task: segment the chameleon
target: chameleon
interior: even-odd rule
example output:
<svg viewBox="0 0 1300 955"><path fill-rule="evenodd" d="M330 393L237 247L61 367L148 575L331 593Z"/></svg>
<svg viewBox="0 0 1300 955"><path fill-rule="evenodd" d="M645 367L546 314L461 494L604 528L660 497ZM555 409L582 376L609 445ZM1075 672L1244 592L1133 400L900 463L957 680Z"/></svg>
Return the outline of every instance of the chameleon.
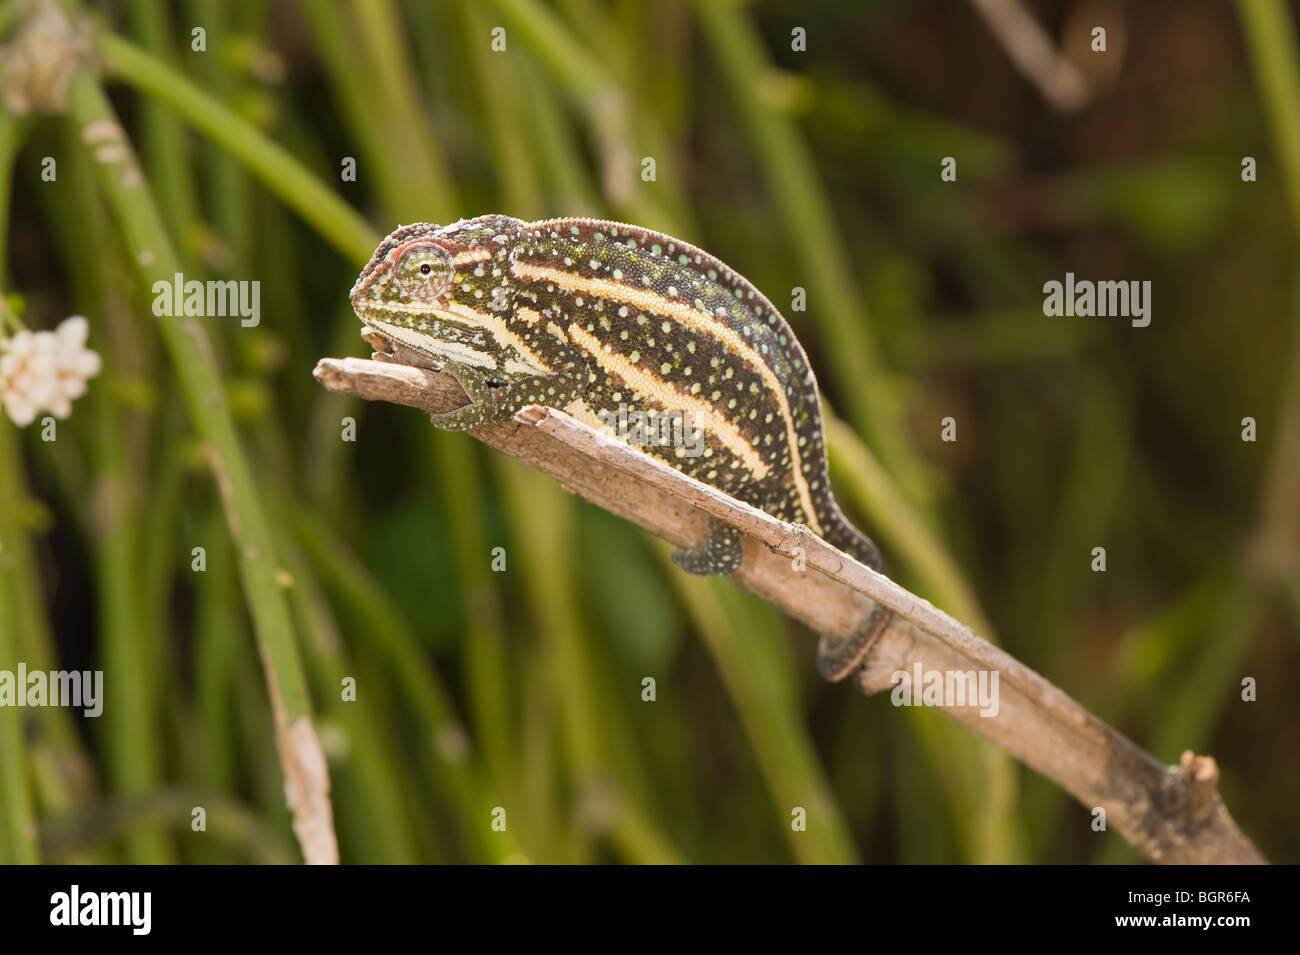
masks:
<svg viewBox="0 0 1300 955"><path fill-rule="evenodd" d="M430 415L435 427L459 431L510 418L530 404L557 409L607 433L613 430L647 454L782 521L800 524L876 571L882 567L880 549L844 516L831 490L817 383L804 351L778 309L746 279L711 255L680 239L633 225L587 218L562 218L531 222L493 213L441 226L424 222L399 227L382 241L350 290L356 316L386 337L432 359L459 382L471 401L455 410ZM705 545L677 550L672 559L682 570L699 575L731 575L742 563L741 531L711 516ZM828 680L840 680L856 669L893 614L879 604L850 638L820 638L817 669ZM614 417L636 423L671 422L672 429L633 428L633 442Z"/></svg>

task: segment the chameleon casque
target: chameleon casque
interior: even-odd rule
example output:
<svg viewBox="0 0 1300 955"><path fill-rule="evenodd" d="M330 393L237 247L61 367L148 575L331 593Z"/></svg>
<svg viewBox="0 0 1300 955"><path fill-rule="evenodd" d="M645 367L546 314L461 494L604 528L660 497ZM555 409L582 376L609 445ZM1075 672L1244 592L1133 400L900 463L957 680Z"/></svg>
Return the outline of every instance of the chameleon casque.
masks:
<svg viewBox="0 0 1300 955"><path fill-rule="evenodd" d="M818 389L806 355L779 311L751 283L714 257L678 239L635 226L577 217L528 222L502 215L487 215L445 226L422 223L399 227L381 243L350 292L357 316L388 338L436 360L459 381L472 402L455 410L430 416L435 427L458 431L510 418L529 404L557 408L606 433L619 409L635 408L647 416L676 412L695 440L691 447L657 440L636 445L674 468L781 520L802 523L823 539L876 570L882 565L877 546L842 515L830 488ZM712 517L706 546L676 551L673 562L694 575L732 574L741 564L741 532ZM827 679L839 680L855 669L892 614L879 604L852 638L821 637L818 668Z"/></svg>

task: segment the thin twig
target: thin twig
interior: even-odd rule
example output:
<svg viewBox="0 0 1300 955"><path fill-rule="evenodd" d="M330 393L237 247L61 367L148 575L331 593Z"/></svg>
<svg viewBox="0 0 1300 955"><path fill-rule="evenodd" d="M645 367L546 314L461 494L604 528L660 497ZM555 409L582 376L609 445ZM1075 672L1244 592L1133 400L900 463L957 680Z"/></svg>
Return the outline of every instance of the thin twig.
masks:
<svg viewBox="0 0 1300 955"><path fill-rule="evenodd" d="M846 556L798 525L787 524L693 479L607 435L599 433L552 409L530 406L510 421L474 428L473 436L559 480L567 489L679 546L700 546L710 514L744 531L744 560L733 581L817 631L843 637L852 633L877 601L895 612L897 618L875 644L855 682L868 695L910 679L918 665L924 674L984 671L999 676L996 714L983 717L976 706L939 705L950 718L990 740L1061 786L1090 810L1104 809L1106 822L1149 860L1167 863L1261 863L1266 861L1232 820L1216 791L1217 767L1212 759L1185 753L1180 766L1168 768L1026 666L913 593ZM426 366L419 357L368 330L364 336L377 348L377 360L323 358L313 374L327 390L409 406L431 413L448 411L465 403L466 396L454 379Z"/></svg>
<svg viewBox="0 0 1300 955"><path fill-rule="evenodd" d="M1079 69L1056 48L1042 26L1019 0L971 0L972 4L984 19L1013 63L1023 76L1036 86L1044 99L1058 112L1071 113L1083 107L1089 99L1088 85Z"/></svg>

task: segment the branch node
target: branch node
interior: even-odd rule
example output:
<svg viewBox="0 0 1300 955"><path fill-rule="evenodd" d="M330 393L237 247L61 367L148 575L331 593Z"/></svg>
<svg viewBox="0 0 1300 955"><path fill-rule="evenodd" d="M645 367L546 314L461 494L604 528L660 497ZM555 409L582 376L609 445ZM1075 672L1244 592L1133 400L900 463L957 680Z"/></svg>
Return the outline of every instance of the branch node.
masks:
<svg viewBox="0 0 1300 955"><path fill-rule="evenodd" d="M1221 805L1217 788L1219 773L1216 760L1210 756L1197 756L1189 749L1182 753L1179 766L1171 770L1188 818L1193 825L1198 825L1208 820Z"/></svg>

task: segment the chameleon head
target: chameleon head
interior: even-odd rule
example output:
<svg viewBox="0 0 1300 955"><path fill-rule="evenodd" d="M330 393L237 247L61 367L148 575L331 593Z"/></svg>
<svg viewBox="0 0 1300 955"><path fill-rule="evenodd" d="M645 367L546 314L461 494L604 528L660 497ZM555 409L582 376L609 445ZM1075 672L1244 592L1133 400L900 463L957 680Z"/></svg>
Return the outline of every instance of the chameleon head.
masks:
<svg viewBox="0 0 1300 955"><path fill-rule="evenodd" d="M451 285L453 270L451 253L437 240L438 226L425 223L402 227L390 234L378 248L352 288L350 296L354 309L360 318L370 323L418 326L419 320L444 303L443 296Z"/></svg>
<svg viewBox="0 0 1300 955"><path fill-rule="evenodd" d="M492 372L497 382L539 374L547 368L527 339L535 333L526 319L522 329L517 327L508 267L522 223L508 216L486 215L441 227L425 223L401 227L385 238L355 283L350 298L357 315L387 338L443 362Z"/></svg>
<svg viewBox="0 0 1300 955"><path fill-rule="evenodd" d="M390 339L438 360L491 368L496 362L485 353L483 330L466 323L450 299L454 281L453 244L438 225L419 223L397 229L381 243L349 293L357 317Z"/></svg>

